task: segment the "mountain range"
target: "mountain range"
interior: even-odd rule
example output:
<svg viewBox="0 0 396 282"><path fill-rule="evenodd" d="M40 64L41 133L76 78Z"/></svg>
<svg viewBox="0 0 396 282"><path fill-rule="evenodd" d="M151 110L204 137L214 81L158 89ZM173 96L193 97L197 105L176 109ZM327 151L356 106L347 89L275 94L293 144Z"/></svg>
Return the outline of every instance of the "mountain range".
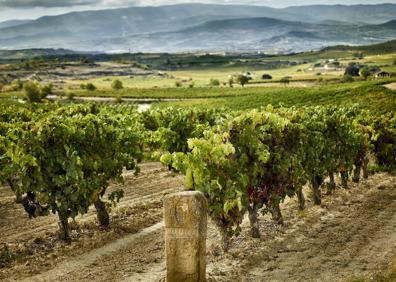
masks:
<svg viewBox="0 0 396 282"><path fill-rule="evenodd" d="M0 49L45 48L63 48L84 51L115 52L123 51L140 52L222 51L262 51L270 53L296 52L317 49L327 46L345 44L371 44L396 39L396 4L346 6L340 5L324 5L293 7L278 9L261 6L237 5L181 4L155 7L135 7L94 11L74 12L62 15L42 17L36 20L18 21L11 21L0 23Z"/></svg>

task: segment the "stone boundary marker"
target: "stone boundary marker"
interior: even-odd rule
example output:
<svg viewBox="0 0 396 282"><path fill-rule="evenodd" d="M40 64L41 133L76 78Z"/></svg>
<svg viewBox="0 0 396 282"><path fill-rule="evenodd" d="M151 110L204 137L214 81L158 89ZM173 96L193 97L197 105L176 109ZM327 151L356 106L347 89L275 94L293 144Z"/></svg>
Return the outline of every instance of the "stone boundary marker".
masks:
<svg viewBox="0 0 396 282"><path fill-rule="evenodd" d="M189 191L168 195L164 200L165 241L166 263L167 272L166 279L167 282L201 282L205 281L206 269L206 247L207 225L207 203L203 194L195 191Z"/></svg>

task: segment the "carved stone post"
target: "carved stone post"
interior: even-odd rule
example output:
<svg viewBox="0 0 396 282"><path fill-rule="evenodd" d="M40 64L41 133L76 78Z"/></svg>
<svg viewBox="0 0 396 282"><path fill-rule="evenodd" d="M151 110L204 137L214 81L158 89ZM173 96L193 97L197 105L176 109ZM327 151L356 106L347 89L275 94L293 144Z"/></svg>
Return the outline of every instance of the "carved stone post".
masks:
<svg viewBox="0 0 396 282"><path fill-rule="evenodd" d="M167 273L166 282L201 282L205 281L206 265L206 246L207 224L207 203L203 194L195 191L189 191L170 195L164 198L165 237L165 245Z"/></svg>

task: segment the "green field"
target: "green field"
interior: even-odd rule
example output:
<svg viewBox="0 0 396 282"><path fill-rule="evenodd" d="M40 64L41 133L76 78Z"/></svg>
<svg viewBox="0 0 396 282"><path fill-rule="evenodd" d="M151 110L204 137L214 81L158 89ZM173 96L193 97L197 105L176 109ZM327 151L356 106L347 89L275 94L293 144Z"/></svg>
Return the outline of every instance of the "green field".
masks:
<svg viewBox="0 0 396 282"><path fill-rule="evenodd" d="M187 70L171 71L165 72L169 77L161 77L156 75L128 77L123 76L103 77L86 80L72 80L67 82L67 89L73 91L78 90L81 84L92 82L99 90L107 91L111 91L111 83L114 79L118 79L122 81L125 88L176 88L175 83L180 82L181 88L198 87L210 87L210 79L217 79L222 86L227 86L230 77L239 73L250 72L252 73L253 78L246 87L262 86L262 84L274 84L279 86L279 80L286 76L290 77L290 81L301 82L311 81L314 82L319 80L318 71L310 70L311 64L304 64L295 66L269 70L253 70L249 67L239 68L216 68L196 70ZM321 73L320 77L324 80L330 80L342 78L343 71L329 71ZM273 80L262 80L261 77L264 73L272 76ZM234 84L234 88L240 85Z"/></svg>
<svg viewBox="0 0 396 282"><path fill-rule="evenodd" d="M141 74L125 76L93 76L87 79L77 76L65 78L60 84L55 80L54 94L59 96L96 97L116 97L142 99L180 99L180 101L164 101L154 104L159 107L170 106L193 107L227 107L238 109L258 108L270 104L288 106L321 105L327 104L346 105L358 104L362 108L383 112L396 109L396 92L388 89L382 85L395 82L396 78L376 80L371 76L366 80L360 77L353 77L354 82L344 82L344 68L352 62L370 67L377 67L394 75L396 71L396 54L394 50L395 41L374 46L348 47L342 46L332 47L322 51L310 52L280 56L269 56L258 54L246 58L242 55L162 54L129 54L109 56L105 55L91 56L91 59L106 64L113 64L117 61L124 67L128 62L134 66L145 66ZM13 69L34 74L42 66L59 68L59 60L55 61L40 59L36 69L24 70L23 64L7 65L0 65L0 69ZM250 71L253 79L243 87L235 82L231 88L228 82L230 77ZM6 92L2 91L0 98L25 98L24 90ZM116 78L123 83L123 89L115 90L110 86ZM341 69L334 69L325 67L329 61L339 61ZM90 91L80 87L90 82L95 86L95 90ZM68 54L63 59L77 60L79 54ZM263 73L273 76L271 80L262 80ZM210 80L219 80L219 86L212 86ZM289 83L280 82L283 77L288 77ZM52 81L39 82L43 85ZM83 71L88 68L82 64ZM356 54L364 54L357 58Z"/></svg>
<svg viewBox="0 0 396 282"><path fill-rule="evenodd" d="M396 65L393 64L396 59L396 54L391 54L368 56L358 60L348 53L344 54L332 54L335 52L328 52L325 58L317 57L312 63L309 56L305 53L304 57L298 58L299 55L287 56L281 60L280 58L274 61L274 58L262 59L262 65L252 65L246 62L244 66L234 66L236 65L224 66L221 65L204 68L193 68L170 71L166 71L167 77L161 77L154 75L147 76L123 77L103 77L86 80L72 80L67 82L66 86L70 89L75 90L79 88L80 84L90 82L94 84L99 89L105 91L111 90L111 82L115 79L120 79L123 83L125 88L174 88L177 81L181 83L181 87L187 88L193 85L193 87L209 87L211 79L216 79L220 81L221 85L227 84L230 77L238 73L251 72L253 79L247 86L255 86L265 84L279 84L279 80L285 77L289 77L291 81L302 82L323 80L325 81L343 78L344 70L328 70L313 68L313 62L323 64L330 58L338 60L341 65L345 66L352 62L356 62L370 66L378 66L385 71L392 72L396 72ZM285 66L281 64L274 69L268 68L267 64L273 61L278 63L283 60L297 63L297 65L291 66ZM272 76L273 80L262 80L261 77L264 73Z"/></svg>
<svg viewBox="0 0 396 282"><path fill-rule="evenodd" d="M350 83L336 83L314 84L309 87L296 87L291 85L274 87L219 87L171 88L128 88L117 91L111 90L97 90L93 91L77 90L72 92L77 96L89 96L112 97L119 96L133 98L176 99L184 99L180 101L176 101L156 103L155 105L160 107L171 106L190 107L194 106L199 107L228 107L234 109L241 109L258 108L270 104L277 106L282 105L287 107L294 106L324 105L328 104L343 105L347 105L358 104L360 107L378 112L394 111L396 108L396 92L385 87L385 85L396 81L396 79L386 79L384 80L361 81ZM15 92L1 95L4 97L23 97L23 92Z"/></svg>
<svg viewBox="0 0 396 282"><path fill-rule="evenodd" d="M396 107L396 91L385 88L383 84L391 82L388 79L383 81L375 81L350 83L319 86L308 88L268 88L266 89L254 88L255 93L246 91L245 95L240 95L233 97L227 97L208 99L199 99L190 101L170 102L160 104L160 106L171 106L189 107L193 106L200 107L218 107L219 105L236 109L242 109L257 108L271 104L276 106L281 105L288 107L295 106L332 105L350 105L357 104L362 108L379 112L395 111Z"/></svg>

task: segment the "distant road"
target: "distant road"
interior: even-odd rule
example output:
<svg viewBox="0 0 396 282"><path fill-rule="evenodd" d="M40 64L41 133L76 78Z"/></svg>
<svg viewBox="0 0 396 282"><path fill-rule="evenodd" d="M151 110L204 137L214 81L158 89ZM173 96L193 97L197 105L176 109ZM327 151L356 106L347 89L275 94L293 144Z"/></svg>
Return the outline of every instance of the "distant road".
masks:
<svg viewBox="0 0 396 282"><path fill-rule="evenodd" d="M139 112L140 111L145 111L151 108L152 103L161 102L170 102L186 100L186 99L167 98L163 99L143 98L122 98L122 101L127 102L132 102L137 104ZM103 103L108 102L113 102L115 101L115 97L83 97L75 96L77 97L73 97L73 100L79 101L90 102L99 102ZM62 97L55 95L50 95L46 98L53 100L65 100L68 98L66 97Z"/></svg>
<svg viewBox="0 0 396 282"><path fill-rule="evenodd" d="M122 98L123 101L130 102L134 102L140 104L150 103L161 102L170 102L186 100L187 99L173 98L165 98L161 99L149 98ZM88 97L76 96L72 98L75 100L87 101L104 102L113 102L115 99L115 97L104 97L90 96ZM57 100L62 99L66 100L67 98L66 96L60 97L62 96L54 95L48 95L47 98L53 100Z"/></svg>

